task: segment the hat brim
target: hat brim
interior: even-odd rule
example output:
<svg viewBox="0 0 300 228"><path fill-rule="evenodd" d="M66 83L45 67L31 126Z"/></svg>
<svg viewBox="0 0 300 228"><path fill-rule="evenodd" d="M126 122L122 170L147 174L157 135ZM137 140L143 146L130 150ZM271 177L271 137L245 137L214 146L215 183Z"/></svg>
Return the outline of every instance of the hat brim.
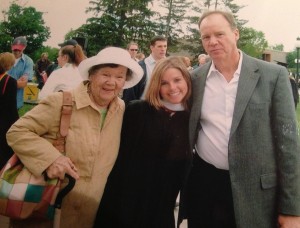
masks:
<svg viewBox="0 0 300 228"><path fill-rule="evenodd" d="M24 50L26 46L19 44L14 44L16 45L12 45L12 50L19 50L23 51Z"/></svg>
<svg viewBox="0 0 300 228"><path fill-rule="evenodd" d="M124 85L123 88L124 89L130 88L136 85L141 79L143 75L143 70L139 64L131 58L130 54L125 50L121 48L112 47L108 47L99 52L98 55L92 57L84 60L81 62L78 68L81 75L84 80L87 80L89 76L88 72L90 68L96 65L105 64L116 64L124 66L128 68L132 71L132 77L128 80L126 80Z"/></svg>

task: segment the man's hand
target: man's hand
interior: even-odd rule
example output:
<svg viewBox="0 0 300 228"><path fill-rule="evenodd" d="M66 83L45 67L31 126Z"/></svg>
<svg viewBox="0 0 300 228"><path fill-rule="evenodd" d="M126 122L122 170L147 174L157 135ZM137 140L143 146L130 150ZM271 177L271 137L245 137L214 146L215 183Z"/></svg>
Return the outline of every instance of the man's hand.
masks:
<svg viewBox="0 0 300 228"><path fill-rule="evenodd" d="M79 180L79 176L77 172L78 171L71 159L67 157L62 155L63 156L58 157L46 170L47 175L50 179L59 177L58 178L62 180L63 180L66 173L68 174L77 180L78 178Z"/></svg>
<svg viewBox="0 0 300 228"><path fill-rule="evenodd" d="M300 216L281 215L279 215L278 220L278 227L283 228L300 228Z"/></svg>
<svg viewBox="0 0 300 228"><path fill-rule="evenodd" d="M26 75L24 75L20 77L17 81L17 87L20 88L25 88L27 84L28 80L28 76Z"/></svg>

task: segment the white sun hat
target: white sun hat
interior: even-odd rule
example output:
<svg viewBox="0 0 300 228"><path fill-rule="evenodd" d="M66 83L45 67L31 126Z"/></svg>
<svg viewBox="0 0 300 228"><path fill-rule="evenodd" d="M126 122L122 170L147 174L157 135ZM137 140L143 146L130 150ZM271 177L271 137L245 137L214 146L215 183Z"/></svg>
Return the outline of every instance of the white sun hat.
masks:
<svg viewBox="0 0 300 228"><path fill-rule="evenodd" d="M107 47L102 50L95 56L86 59L81 62L78 67L79 71L81 75L84 80L87 80L89 76L88 72L90 68L96 65L103 64L116 64L124 66L130 69L133 73L132 72L132 77L128 80L126 80L123 89L126 89L132 87L138 83L141 79L143 75L143 70L139 64L134 60L133 60L128 52L124 49L116 47Z"/></svg>

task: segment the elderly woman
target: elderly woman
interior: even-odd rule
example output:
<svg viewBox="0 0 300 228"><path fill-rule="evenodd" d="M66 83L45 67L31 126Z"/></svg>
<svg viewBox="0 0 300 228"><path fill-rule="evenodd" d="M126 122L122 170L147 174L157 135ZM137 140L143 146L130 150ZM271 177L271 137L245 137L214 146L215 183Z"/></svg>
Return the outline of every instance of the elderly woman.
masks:
<svg viewBox="0 0 300 228"><path fill-rule="evenodd" d="M50 94L62 90L69 90L75 88L83 81L78 69L78 66L86 57L80 45L76 45L68 45L63 47L59 50L58 59L57 57L58 64L61 68L56 70L51 73L51 77L48 78L41 90L39 94L39 99L43 99Z"/></svg>
<svg viewBox="0 0 300 228"><path fill-rule="evenodd" d="M7 134L8 142L27 168L35 175L41 175L45 172L49 178L58 177L62 179L66 173L77 179L75 187L64 199L61 212L61 227L92 227L108 176L116 159L119 147L121 128L125 104L118 96L119 92L124 88L132 87L141 79L143 72L140 66L132 59L126 50L114 47L109 47L100 51L98 55L84 60L78 67L84 80L76 89L72 90L73 108L69 131L66 141L66 154L62 155L51 143L56 139L59 126L62 102L62 93L54 93L43 100L33 109L27 113L12 126ZM11 221L12 227L51 227L51 222L44 222L28 219L21 221Z"/></svg>

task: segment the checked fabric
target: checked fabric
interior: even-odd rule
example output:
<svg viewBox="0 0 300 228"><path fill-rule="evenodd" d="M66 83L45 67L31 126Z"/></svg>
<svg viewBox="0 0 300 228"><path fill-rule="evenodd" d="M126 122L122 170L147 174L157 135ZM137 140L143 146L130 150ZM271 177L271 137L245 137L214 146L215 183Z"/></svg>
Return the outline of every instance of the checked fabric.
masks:
<svg viewBox="0 0 300 228"><path fill-rule="evenodd" d="M13 155L0 172L0 214L16 219L23 219L29 217L53 219L55 210L54 205L56 197L60 189L60 181L57 179L50 179L45 182L44 176L34 177L24 166L16 155Z"/></svg>

